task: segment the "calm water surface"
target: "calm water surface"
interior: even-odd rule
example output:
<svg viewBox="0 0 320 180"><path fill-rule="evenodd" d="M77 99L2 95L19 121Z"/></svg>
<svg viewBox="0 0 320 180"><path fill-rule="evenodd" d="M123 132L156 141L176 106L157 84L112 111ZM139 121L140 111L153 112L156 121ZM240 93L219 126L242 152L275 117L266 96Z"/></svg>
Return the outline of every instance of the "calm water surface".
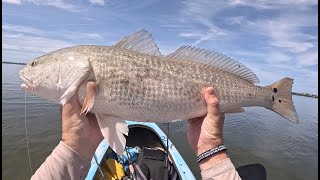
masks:
<svg viewBox="0 0 320 180"><path fill-rule="evenodd" d="M299 124L293 124L271 111L259 107L246 108L246 112L237 114L227 114L225 121L224 139L231 159L236 167L253 163L260 163L266 167L268 179L299 180L305 179L312 180L318 179L318 99L298 96L293 97L300 121ZM25 116L25 94L19 89L22 82L18 76L18 71L24 66L2 64L2 130L2 178L12 180L29 179L31 176L27 154L27 149L25 135L25 126L24 122ZM37 169L58 143L61 137L61 120L59 112L59 105L31 95L26 95L26 112L31 159L33 172ZM200 171L196 163L194 155L187 141L186 134L186 122L174 122L170 124L170 138L182 155L197 178L200 179ZM166 132L168 127L158 124Z"/></svg>

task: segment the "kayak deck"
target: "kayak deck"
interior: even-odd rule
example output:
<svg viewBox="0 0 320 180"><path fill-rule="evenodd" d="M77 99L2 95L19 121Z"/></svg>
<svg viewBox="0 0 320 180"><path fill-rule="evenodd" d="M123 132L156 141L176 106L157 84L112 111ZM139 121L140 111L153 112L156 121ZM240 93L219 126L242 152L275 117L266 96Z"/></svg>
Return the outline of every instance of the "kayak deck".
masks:
<svg viewBox="0 0 320 180"><path fill-rule="evenodd" d="M167 141L167 137L163 131L154 123L127 121L129 129L129 134L127 138L127 142L126 147L138 147L142 149L146 147L151 148L157 148L169 151L169 158L174 168L175 172L177 172L177 179L195 179L195 178L191 171L182 157L170 140ZM90 169L86 178L87 180L96 179L103 179L101 173L106 173L106 170L109 170L108 173L110 174L110 168L106 167L106 166L110 165L110 161L108 161L109 154L113 152L109 147L108 143L104 139L98 147L93 158L92 157L91 165ZM168 144L169 149L167 147L167 142ZM116 166L118 166L117 163L116 161Z"/></svg>

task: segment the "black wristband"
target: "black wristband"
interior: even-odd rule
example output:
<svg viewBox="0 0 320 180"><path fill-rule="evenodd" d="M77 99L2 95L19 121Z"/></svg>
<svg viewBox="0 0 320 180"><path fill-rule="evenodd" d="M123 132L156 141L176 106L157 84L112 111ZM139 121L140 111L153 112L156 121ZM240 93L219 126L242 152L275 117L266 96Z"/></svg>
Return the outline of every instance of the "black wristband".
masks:
<svg viewBox="0 0 320 180"><path fill-rule="evenodd" d="M198 163L202 160L212 155L214 155L218 153L219 152L223 151L227 149L225 145L220 145L212 149L206 151L198 156L196 159Z"/></svg>

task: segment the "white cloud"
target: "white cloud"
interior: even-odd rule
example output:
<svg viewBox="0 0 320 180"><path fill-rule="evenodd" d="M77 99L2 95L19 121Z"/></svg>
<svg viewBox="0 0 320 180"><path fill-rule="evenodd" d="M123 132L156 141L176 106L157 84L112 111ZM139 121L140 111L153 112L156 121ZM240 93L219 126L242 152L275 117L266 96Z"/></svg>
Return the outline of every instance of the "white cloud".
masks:
<svg viewBox="0 0 320 180"><path fill-rule="evenodd" d="M59 40L50 38L39 37L27 35L20 36L19 38L9 37L4 33L2 44L3 49L14 50L37 52L45 53L73 45L72 43L63 40Z"/></svg>
<svg viewBox="0 0 320 180"><path fill-rule="evenodd" d="M3 3L16 4L17 5L21 4L21 0L2 0Z"/></svg>
<svg viewBox="0 0 320 180"><path fill-rule="evenodd" d="M37 57L38 57L44 53L37 52L23 51L21 49L17 50L13 50L5 49L2 48L2 55L3 53L2 59L5 61L22 62L30 62L32 58L33 59Z"/></svg>
<svg viewBox="0 0 320 180"><path fill-rule="evenodd" d="M273 59L274 63L276 59L280 63L291 60L291 66L308 66L317 64L317 46L317 41L318 37L306 33L302 31L303 28L308 27L317 27L307 22L308 20L299 24L289 22L299 18L294 18L300 15L289 15L291 16L283 17L266 22L260 22L256 25L265 29L265 36L269 37L271 40L269 45L272 47L273 52L269 54ZM307 18L312 18L312 16L304 16Z"/></svg>
<svg viewBox="0 0 320 180"><path fill-rule="evenodd" d="M239 16L227 18L226 22L231 25L236 25L246 31L237 33L236 31L230 33L237 37L245 35L249 39L252 34L256 38L257 36L266 38L264 47L267 49L263 51L265 54L264 62L280 64L286 62L290 62L290 66L294 68L295 67L317 65L317 50L318 44L317 42L318 38L317 34L313 34L305 30L308 29L318 29L317 18L310 10L306 12L302 11L293 12L284 11L272 18L267 18L251 20L243 16Z"/></svg>
<svg viewBox="0 0 320 180"><path fill-rule="evenodd" d="M221 1L216 1L213 3L209 0L189 0L182 2L183 7L176 19L172 18L165 22L165 24L161 27L176 28L182 31L179 34L180 37L184 37L194 39L193 45L197 45L202 42L214 39L214 38L224 36L228 34L228 30L222 29L217 26L211 21L211 17L217 12L221 9L226 7L229 5Z"/></svg>
<svg viewBox="0 0 320 180"><path fill-rule="evenodd" d="M24 26L9 24L4 24L3 26L2 24L3 39L2 44L3 48L9 50L38 52L42 52L43 53L58 49L69 45L71 44L62 40L53 39L42 37L40 36L46 35L45 31L35 28L28 26Z"/></svg>
<svg viewBox="0 0 320 180"><path fill-rule="evenodd" d="M87 21L91 21L90 22L95 20L95 18L87 17L85 17L81 18Z"/></svg>
<svg viewBox="0 0 320 180"><path fill-rule="evenodd" d="M104 0L89 0L90 3L93 4L99 5L103 6L105 4Z"/></svg>
<svg viewBox="0 0 320 180"><path fill-rule="evenodd" d="M259 57L260 63L271 63L274 65L280 65L283 63L290 63L291 68L315 65L317 64L317 35L312 34L304 29L309 28L318 28L318 18L310 8L318 2L314 0L293 1L287 0L283 1L269 0L261 0L257 1L249 0L243 0L217 1L213 2L209 0L187 0L182 3L183 7L179 15L175 18L162 22L162 27L176 30L179 36L187 39L194 40L193 45L197 45L201 43L208 45L213 44L213 47L217 47L221 49L221 45L225 45L224 49L227 51L227 42L231 48L239 44L238 50L236 47L228 54L233 54L243 56ZM259 11L263 11L266 9L273 9L278 12L272 15L272 18L267 16L258 16L254 18L241 14L234 16L235 13L239 13L232 10L238 5L254 7ZM254 39L259 38L256 40L266 39L263 46L258 46L250 52L249 49L242 48L240 40L242 38ZM235 29L228 29L219 24L225 24L234 25ZM220 46L215 44L220 42ZM225 11L228 14L225 16ZM294 11L292 8L294 5Z"/></svg>
<svg viewBox="0 0 320 180"><path fill-rule="evenodd" d="M82 8L78 6L68 2L64 0L4 0L1 2L14 4L18 4L20 5L24 3L28 3L40 6L51 6L68 11L73 12L78 12L83 11L83 8Z"/></svg>
<svg viewBox="0 0 320 180"><path fill-rule="evenodd" d="M4 30L14 32L18 32L32 34L37 34L39 35L44 33L44 31L31 27L27 26L23 26L10 24L5 24L3 25L2 26L2 30Z"/></svg>
<svg viewBox="0 0 320 180"><path fill-rule="evenodd" d="M256 64L258 63L246 63L246 66L250 67L256 74L260 80L261 81L260 86L264 86L269 85L285 77L289 77L294 79L293 91L296 92L307 92L315 94L317 94L318 86L317 79L318 75L318 71L316 70L312 70L303 68L295 67L297 68L292 68L289 63L284 63L280 65L276 65L272 63Z"/></svg>
<svg viewBox="0 0 320 180"><path fill-rule="evenodd" d="M214 30L201 32L199 31L194 33L190 32L186 32L182 33L179 34L180 37L183 37L195 39L197 40L191 45L195 46L204 41L210 40L211 39L217 36L221 35L225 35L225 33L221 32L217 32L217 31L213 29Z"/></svg>
<svg viewBox="0 0 320 180"><path fill-rule="evenodd" d="M316 48L312 48L314 49L311 49L306 52L300 53L296 58L298 67L299 66L313 66L318 64L318 50ZM316 77L318 77L317 75Z"/></svg>
<svg viewBox="0 0 320 180"><path fill-rule="evenodd" d="M51 6L65 10L73 12L77 12L81 11L81 8L75 5L62 0L22 0L25 2L31 3L37 5Z"/></svg>
<svg viewBox="0 0 320 180"><path fill-rule="evenodd" d="M86 23L67 23L62 25L65 27L68 26L92 26L92 24ZM61 27L61 24L46 24L47 27Z"/></svg>
<svg viewBox="0 0 320 180"><path fill-rule="evenodd" d="M76 40L82 39L91 40L102 40L103 38L103 36L101 34L97 33L89 33L77 32L73 32L67 31L69 32L62 33L61 36L62 37L65 39Z"/></svg>
<svg viewBox="0 0 320 180"><path fill-rule="evenodd" d="M19 37L23 35L24 34L29 34L35 36L41 36L39 37L53 35L58 36L64 39L74 40L81 39L92 39L96 40L99 39L103 39L102 35L98 33L88 33L80 32L68 31L62 30L62 33L58 30L50 31L52 30L43 30L36 28L28 26L15 25L11 24L5 24L3 25L2 26L2 30L6 32L5 36L8 37ZM59 32L61 33L56 33Z"/></svg>
<svg viewBox="0 0 320 180"><path fill-rule="evenodd" d="M313 37L307 34L305 34L301 31L301 27L306 27L309 25L301 24L290 24L290 22L296 15L293 16L288 18L282 18L274 20L264 23L265 25L259 24L263 27L267 27L267 32L272 39L272 41L271 45L275 46L276 47L284 48L288 51L294 53L298 53L307 51L309 49L314 47L313 43L309 41L311 40L309 39L316 39L316 37ZM311 18L313 17L308 17Z"/></svg>
<svg viewBox="0 0 320 180"><path fill-rule="evenodd" d="M18 38L24 35L21 33L15 34L17 33L6 33L5 35L4 33L2 37L13 38Z"/></svg>
<svg viewBox="0 0 320 180"><path fill-rule="evenodd" d="M205 45L210 46L221 47L221 45L229 44L224 47L227 55L234 55L238 59L244 59L243 63L252 69L260 79L263 85L267 85L284 77L291 77L295 79L294 91L305 92L307 88L309 92L316 93L317 87L317 71L308 69L311 66L318 65L318 51L317 34L311 33L309 29L318 28L318 17L313 10L311 6L316 5L317 1L306 0L304 1L287 0L283 1L269 0L262 0L258 1L248 0L237 0L233 1L214 1L185 1L183 4L182 17L179 16L178 21L169 22L164 26L177 30L180 37L195 40L194 45L206 41ZM278 13L275 13L271 16L248 16L244 13L234 11L235 7L240 5L256 8L257 13L262 12L271 12L266 10L273 10ZM241 45L246 42L240 42L243 38L254 39L261 42L263 41L262 46L258 46L253 49L248 49ZM227 24L235 28L229 30L220 24ZM217 41L223 44L216 45ZM232 47L229 51L227 46ZM219 35L221 33L226 36Z"/></svg>
<svg viewBox="0 0 320 180"><path fill-rule="evenodd" d="M234 17L228 17L224 20L228 23L226 24L230 24L232 25L236 24L240 25L245 22L248 23L245 18L244 16L236 16Z"/></svg>
<svg viewBox="0 0 320 180"><path fill-rule="evenodd" d="M2 27L2 40L3 38L2 45L3 49L4 57L8 58L13 57L19 60L19 55L21 60L26 61L26 57L30 58L40 54L47 53L64 47L73 46L76 41L80 39L86 39L82 42L93 40L102 40L103 36L97 33L91 33L64 31L64 33L60 33L58 30L50 31L40 29L28 26L24 26L9 24L3 24Z"/></svg>
<svg viewBox="0 0 320 180"><path fill-rule="evenodd" d="M318 17L313 14L308 8L312 5L317 4L317 1L306 0L306 1L287 1L263 0L259 1L245 0L237 0L228 2L220 1L214 3L211 1L187 1L183 2L182 16L179 16L179 22L172 27L181 30L179 36L194 40L193 45L197 45L202 42L207 41L217 41L220 36L224 37L230 43L239 43L232 40L244 36L251 38L250 36L254 35L267 38L269 40L265 42L265 49L260 48L264 53L264 62L276 64L280 64L286 62L290 62L292 66L305 66L316 65L317 55L310 53L310 49L314 49L317 44L318 37L307 33L303 31L304 28L317 27L317 23ZM266 17L253 20L249 20L248 17L242 15L238 16L225 17L220 21L233 25L239 26L247 31L239 31L239 28L232 30L217 26L217 22L211 20L215 17L219 17L225 15L220 13L238 5L249 6L259 9L275 9L281 12L270 18ZM179 24L193 24L192 28L187 28L179 26ZM295 6L296 11L288 11L289 7ZM239 48L240 52L247 51ZM298 60L296 57L305 57ZM170 29L170 24L166 24ZM311 51L314 53L317 51Z"/></svg>
<svg viewBox="0 0 320 180"><path fill-rule="evenodd" d="M270 63L274 63L278 64L283 63L290 62L290 60L292 60L291 56L285 53L283 53L279 51L272 51L270 52L269 52L266 58L266 61Z"/></svg>
<svg viewBox="0 0 320 180"><path fill-rule="evenodd" d="M97 33L85 33L86 36L96 39L100 39L104 37L103 36Z"/></svg>
<svg viewBox="0 0 320 180"><path fill-rule="evenodd" d="M202 34L200 33L190 33L192 32L188 33L183 33L185 32L181 33L180 32L179 36L189 38L196 38L200 36L202 36Z"/></svg>
<svg viewBox="0 0 320 180"><path fill-rule="evenodd" d="M276 0L231 0L229 1L230 5L233 5L238 6L236 5L248 6L253 7L259 9L279 9L291 7L296 6L302 9L304 9L312 5L317 5L319 1L315 0L280 0L282 1Z"/></svg>
<svg viewBox="0 0 320 180"><path fill-rule="evenodd" d="M229 54L241 56L245 56L250 57L248 56L253 57L260 57L260 58L265 56L265 54L263 53L251 51L235 50L237 51L233 51L229 53Z"/></svg>

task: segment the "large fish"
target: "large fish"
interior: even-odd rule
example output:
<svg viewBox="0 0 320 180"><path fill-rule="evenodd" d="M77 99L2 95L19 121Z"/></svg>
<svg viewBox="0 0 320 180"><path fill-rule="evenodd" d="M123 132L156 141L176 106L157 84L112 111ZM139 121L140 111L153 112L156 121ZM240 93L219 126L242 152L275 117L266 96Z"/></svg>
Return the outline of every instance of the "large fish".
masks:
<svg viewBox="0 0 320 180"><path fill-rule="evenodd" d="M220 111L224 113L239 112L243 111L242 107L261 106L271 110L297 124L298 119L292 99L291 90L294 79L284 78L268 86L262 87L254 84L259 82L256 75L244 65L224 55L211 51L189 46L183 46L173 53L163 57L151 35L144 29L122 39L113 46L96 46L92 45L68 47L44 55L35 59L18 73L25 83L20 86L24 91L44 98L64 104L77 92L79 101L82 106L82 113L93 112L96 116L102 133L112 149L119 155L124 151L126 140L124 135L128 135L128 128L125 120L164 122L179 119L185 120L206 115L206 104L201 92L204 87L211 86L215 88L219 103Z"/></svg>

